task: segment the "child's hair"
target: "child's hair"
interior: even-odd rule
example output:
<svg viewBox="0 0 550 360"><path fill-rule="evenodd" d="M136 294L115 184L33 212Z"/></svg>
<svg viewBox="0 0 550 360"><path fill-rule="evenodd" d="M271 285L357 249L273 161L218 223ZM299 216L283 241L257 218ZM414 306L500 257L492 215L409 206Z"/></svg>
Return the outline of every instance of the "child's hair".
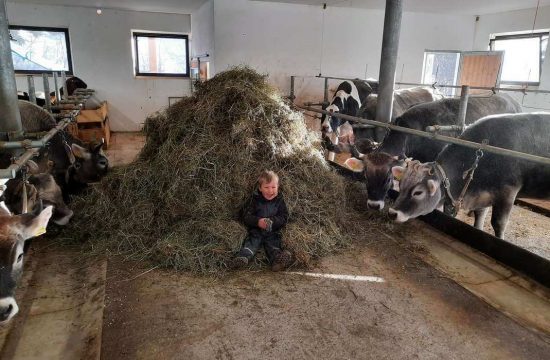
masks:
<svg viewBox="0 0 550 360"><path fill-rule="evenodd" d="M259 176L257 182L260 186L265 183L269 183L273 181L273 180L277 180L278 182L279 178L278 176L274 171L268 170L264 170Z"/></svg>

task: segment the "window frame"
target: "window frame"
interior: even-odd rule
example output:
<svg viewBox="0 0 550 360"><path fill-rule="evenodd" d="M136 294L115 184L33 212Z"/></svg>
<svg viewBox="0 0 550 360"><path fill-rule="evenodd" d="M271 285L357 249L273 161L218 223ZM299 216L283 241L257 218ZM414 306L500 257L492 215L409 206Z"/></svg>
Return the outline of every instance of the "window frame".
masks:
<svg viewBox="0 0 550 360"><path fill-rule="evenodd" d="M73 68L71 46L69 32L69 28L68 28L37 26L11 25L10 24L7 31L16 30L45 31L58 32L64 33L66 45L67 53L68 70L18 70L14 70L16 74L28 75L35 74L50 74L53 72L57 72L64 71L68 75L74 75Z"/></svg>
<svg viewBox="0 0 550 360"><path fill-rule="evenodd" d="M514 81L500 80L500 84L511 85L520 85L539 86L541 78L542 73L543 59L544 54L541 46L543 37L548 35L550 42L550 36L549 31L540 31L511 34L495 34L491 35L489 42L489 50L494 51L494 45L495 41L500 40L525 39L539 38L539 68L538 81ZM502 66L503 68L505 59L503 59Z"/></svg>
<svg viewBox="0 0 550 360"><path fill-rule="evenodd" d="M190 78L190 69L189 46L189 34L184 34L166 33L158 32L132 31L132 36L134 55L134 77L156 77L179 78ZM173 38L180 39L185 39L186 57L186 65L187 71L185 74L181 73L153 73L149 72L145 73L139 71L139 59L138 44L137 37Z"/></svg>

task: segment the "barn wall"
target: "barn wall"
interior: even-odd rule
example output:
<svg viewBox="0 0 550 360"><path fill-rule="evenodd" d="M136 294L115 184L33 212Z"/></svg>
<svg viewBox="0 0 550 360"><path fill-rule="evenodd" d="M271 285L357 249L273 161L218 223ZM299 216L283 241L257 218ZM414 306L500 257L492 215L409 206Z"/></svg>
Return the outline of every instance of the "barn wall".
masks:
<svg viewBox="0 0 550 360"><path fill-rule="evenodd" d="M97 90L98 98L109 101L109 116L113 131L135 131L140 129L147 115L168 105L168 96L182 96L190 92L190 83L188 79L175 79L135 78L133 72L131 29L185 33L191 32L191 16L170 14L141 12L103 9L103 15L97 16L95 8L32 5L8 3L7 10L8 18L11 24L35 26L68 27L71 41L74 73L85 81L89 87ZM18 89L27 90L26 76L17 76ZM42 91L42 81L38 77L35 82L38 91ZM54 88L52 79L50 89Z"/></svg>
<svg viewBox="0 0 550 360"><path fill-rule="evenodd" d="M328 7L324 12L320 6L313 6L239 0L215 0L214 13L216 58L216 69L220 71L237 64L244 63L264 72L269 72L271 81L284 92L289 93L290 74L318 75L321 71L324 75L350 77L371 77L378 78L383 26L384 11L339 7ZM404 13L401 34L396 80L420 82L424 49L448 49L471 50L473 41L474 17L416 13ZM318 98L322 87L321 79L297 79L297 94L300 100ZM323 11L325 16L323 25Z"/></svg>
<svg viewBox="0 0 550 360"><path fill-rule="evenodd" d="M192 50L191 52L192 56L208 53L210 55L208 59L204 59L210 61L210 69L211 73L214 73L214 60L214 0L209 0L196 11L191 14L191 22L193 38L192 37L191 46Z"/></svg>
<svg viewBox="0 0 550 360"><path fill-rule="evenodd" d="M536 9L531 9L494 14L481 16L477 24L475 34L474 46L476 50L487 50L491 34L498 33L529 30L534 29L550 29L550 7L543 7L538 10L535 24L534 22ZM550 111L550 95L546 94L531 94L524 96L519 93L513 93L517 99L521 102L526 112L543 110ZM545 58L546 60L541 69L541 79L539 87L533 87L533 89L550 90L550 45L547 49Z"/></svg>

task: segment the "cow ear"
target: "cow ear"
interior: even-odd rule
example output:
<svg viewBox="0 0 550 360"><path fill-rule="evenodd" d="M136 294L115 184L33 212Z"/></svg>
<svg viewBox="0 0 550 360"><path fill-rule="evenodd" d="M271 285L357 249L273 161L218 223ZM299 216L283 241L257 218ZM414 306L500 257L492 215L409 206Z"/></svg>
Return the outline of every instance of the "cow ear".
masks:
<svg viewBox="0 0 550 360"><path fill-rule="evenodd" d="M104 144L104 139L102 138L100 143L95 146L94 147L92 152L97 153L99 153L101 150Z"/></svg>
<svg viewBox="0 0 550 360"><path fill-rule="evenodd" d="M363 172L364 168L364 164L362 160L352 157L351 157L344 162L344 166L355 172Z"/></svg>
<svg viewBox="0 0 550 360"><path fill-rule="evenodd" d="M427 185L430 196L434 196L439 187L439 184L435 181L433 179L429 179L427 182Z"/></svg>
<svg viewBox="0 0 550 360"><path fill-rule="evenodd" d="M395 166L393 167L392 168L392 173L395 179L399 181L401 181L406 169L403 167L399 166Z"/></svg>
<svg viewBox="0 0 550 360"><path fill-rule="evenodd" d="M84 148L78 145L73 143L71 146L72 154L73 152L74 156L82 159L89 159L91 156L91 154Z"/></svg>
<svg viewBox="0 0 550 360"><path fill-rule="evenodd" d="M21 219L21 223L23 227L22 234L23 239L25 240L41 235L45 233L48 222L52 215L53 211L53 206L49 206L42 210L39 215L35 216L29 214L25 214Z"/></svg>

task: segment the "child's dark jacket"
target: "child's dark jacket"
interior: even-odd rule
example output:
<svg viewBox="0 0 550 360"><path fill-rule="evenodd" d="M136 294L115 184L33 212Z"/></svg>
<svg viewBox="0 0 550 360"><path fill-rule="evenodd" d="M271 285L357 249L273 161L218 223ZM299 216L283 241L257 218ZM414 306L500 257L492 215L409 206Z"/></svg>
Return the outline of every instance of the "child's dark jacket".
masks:
<svg viewBox="0 0 550 360"><path fill-rule="evenodd" d="M269 218L273 222L271 227L272 233L279 232L282 227L288 222L288 211L282 195L278 194L274 199L270 200L265 199L259 191L255 191L253 195L252 199L248 205L244 210L244 224L248 227L250 232L258 232L265 233L266 231L259 228L258 225L259 218Z"/></svg>

